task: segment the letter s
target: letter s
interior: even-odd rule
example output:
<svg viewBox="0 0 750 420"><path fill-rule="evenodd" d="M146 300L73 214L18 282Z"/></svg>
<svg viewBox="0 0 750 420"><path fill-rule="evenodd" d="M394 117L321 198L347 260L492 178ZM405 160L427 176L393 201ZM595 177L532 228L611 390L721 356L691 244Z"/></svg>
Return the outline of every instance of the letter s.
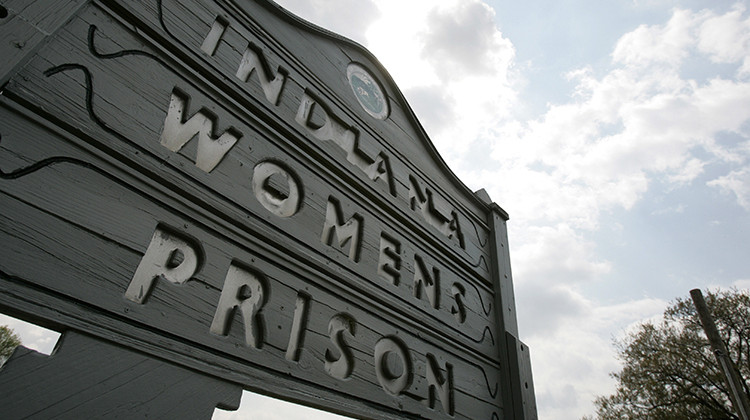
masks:
<svg viewBox="0 0 750 420"><path fill-rule="evenodd" d="M340 313L332 317L329 323L328 330L331 341L339 353L339 357L335 357L331 350L327 349L325 355L325 369L328 374L338 379L346 379L351 375L354 365L354 358L351 350L344 340L343 334L345 331L354 336L356 325L356 320L348 314Z"/></svg>

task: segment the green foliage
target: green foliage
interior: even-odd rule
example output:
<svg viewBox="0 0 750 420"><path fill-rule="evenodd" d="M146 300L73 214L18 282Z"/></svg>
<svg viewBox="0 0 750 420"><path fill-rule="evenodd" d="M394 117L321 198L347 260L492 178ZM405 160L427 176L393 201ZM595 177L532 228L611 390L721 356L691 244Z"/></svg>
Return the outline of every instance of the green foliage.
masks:
<svg viewBox="0 0 750 420"><path fill-rule="evenodd" d="M712 350L703 330L692 300L688 297L678 299L665 311L662 322L656 323L644 323L622 340L616 342L618 354L623 363L622 372L611 374L618 382L615 394L595 399L597 411L595 419L607 420L652 419L656 420L679 419L738 419L732 407L727 387ZM708 292L705 299L731 357L743 377L745 393L750 396L747 380L750 376L750 293L734 289L729 291Z"/></svg>
<svg viewBox="0 0 750 420"><path fill-rule="evenodd" d="M0 326L0 365L2 365L10 356L15 348L21 344L20 338L14 332L14 331L6 326Z"/></svg>

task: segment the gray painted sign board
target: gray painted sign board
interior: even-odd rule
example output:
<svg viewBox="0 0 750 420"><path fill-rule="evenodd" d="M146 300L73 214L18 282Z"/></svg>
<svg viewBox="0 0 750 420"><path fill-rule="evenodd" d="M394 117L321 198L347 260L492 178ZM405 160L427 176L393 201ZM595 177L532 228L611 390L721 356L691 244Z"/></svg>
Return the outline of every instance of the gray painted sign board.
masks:
<svg viewBox="0 0 750 420"><path fill-rule="evenodd" d="M506 230L507 214L483 192L471 193L442 162L393 80L373 56L357 44L306 23L266 0L0 1L0 84L0 310L64 332L52 356L19 348L0 372L0 405L10 417L99 416L209 417L215 407L236 408L242 388L359 418L534 419L536 415L528 349L518 339Z"/></svg>

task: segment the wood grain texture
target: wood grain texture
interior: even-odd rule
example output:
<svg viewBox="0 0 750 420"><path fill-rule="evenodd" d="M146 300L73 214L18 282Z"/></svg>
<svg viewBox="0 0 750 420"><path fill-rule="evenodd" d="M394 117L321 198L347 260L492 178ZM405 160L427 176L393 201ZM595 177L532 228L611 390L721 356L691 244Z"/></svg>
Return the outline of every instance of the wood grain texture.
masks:
<svg viewBox="0 0 750 420"><path fill-rule="evenodd" d="M6 84L9 78L21 68L36 52L43 45L45 41L70 19L85 4L85 0L64 0L53 3L38 0L32 1L5 0L0 2L0 57L4 57L0 64L0 87Z"/></svg>
<svg viewBox="0 0 750 420"><path fill-rule="evenodd" d="M139 2L91 2L67 19L11 77L0 99L0 259L0 308L64 330L78 331L184 367L245 388L361 418L533 418L511 407L521 393L508 387L529 382L528 351L515 346L515 309L503 212L476 197L455 178L436 153L392 80L372 56L355 44L301 24L274 5L264 2L150 0ZM345 74L351 62L377 78L391 105L387 119L377 121L360 106Z"/></svg>
<svg viewBox="0 0 750 420"><path fill-rule="evenodd" d="M451 351L447 337L424 337L429 333L415 321L372 309L372 302L354 291L345 292L325 283L326 274L264 244L262 238L246 236L241 240L219 234L187 206L180 211L163 201L157 202L114 177L105 164L62 142L56 143L49 132L16 133L7 129L2 145L17 156L24 156L24 148L34 148L38 160L7 173L0 204L6 210L1 219L2 243L6 244L2 272L13 278L33 279L36 285L126 319L123 329L140 328L154 329L247 364L247 368L271 370L279 374L291 373L296 379L333 389L354 398L374 400L405 413L417 414L426 410L421 401L427 398L426 367L427 353L434 355L440 366L452 365L454 373L456 416L469 418L473 415L460 415L460 410L494 409L495 390L488 387L497 381L495 367L477 356L467 358L455 349ZM126 300L123 296L156 226L167 226L194 240L201 253L200 271L181 287L159 279L147 302L141 305ZM236 316L226 338L209 332L229 265L239 263L261 273L266 280L268 300L262 311L264 340L259 349L246 348L243 322ZM408 347L413 369L409 393L397 399L386 395L380 388L373 363L373 350L377 341L387 336L396 336ZM323 368L326 350L335 350L327 334L329 320L338 313L350 314L359 326L348 341L354 356L353 376L344 382L326 375ZM287 361L285 355L291 332L296 296L299 290L311 295L312 303L301 359L297 362ZM14 142L20 136L32 135L47 147L40 149L27 141ZM4 121L12 121L12 115L5 114ZM259 385L249 381L245 385L252 388Z"/></svg>
<svg viewBox="0 0 750 420"><path fill-rule="evenodd" d="M8 419L29 418L210 418L216 406L235 411L240 405L241 390L239 386L168 363L80 333L68 332L60 340L53 355L47 356L22 347L17 348L0 374L0 393L2 397L3 417ZM26 387L17 386L21 383L35 383L33 393Z"/></svg>
<svg viewBox="0 0 750 420"><path fill-rule="evenodd" d="M222 201L227 210L216 212L242 226L251 214L260 222L244 228L257 229L256 235L279 238L279 247L288 250L300 249L314 260L327 259L346 277L345 283L356 283L360 290L371 290L372 299L381 300L383 295L394 295L401 300L400 310L411 311L417 309L454 329L467 345L490 352L494 349L493 322L490 290L470 268L449 259L450 252L429 240L430 227L415 226L415 220L397 220L388 214L395 206L377 206L359 191L359 182L329 173L325 159L311 160L309 154L297 147L284 147L287 137L264 126L256 127L244 122L255 117L236 108L208 95L164 66L152 52L132 49L127 44L117 49L100 46L113 34L104 35L103 21L87 22L78 17L71 26L77 27L77 38L66 32L50 46L50 57L40 54L26 69L24 84L11 91L43 105L45 110L60 119L73 120L106 146L120 152L120 161L135 160L131 165L144 164L147 160L159 174L152 175L172 182L171 190L197 204L207 203L216 208ZM172 89L176 86L190 98L189 114L204 108L217 115L218 132L232 126L242 133L242 138L213 171L207 174L195 166L196 142L189 142L178 154L167 150L158 141ZM305 196L300 212L293 218L276 218L259 203L250 188L253 168L261 161L282 162L303 181ZM339 201L346 219L357 213L363 218L363 236L359 261L351 261L346 253L320 240L330 196ZM440 295L446 303L440 309L431 308L427 299L415 300L413 288L415 254L437 269L441 276ZM396 288L377 274L382 231L396 239L402 246L402 280ZM451 311L452 285L458 281L466 291L465 299L469 317L459 325ZM91 45L106 51L139 51L107 59L93 57L89 50ZM138 75L130 75L132 67L140 69ZM393 306L393 299L387 299L382 304Z"/></svg>

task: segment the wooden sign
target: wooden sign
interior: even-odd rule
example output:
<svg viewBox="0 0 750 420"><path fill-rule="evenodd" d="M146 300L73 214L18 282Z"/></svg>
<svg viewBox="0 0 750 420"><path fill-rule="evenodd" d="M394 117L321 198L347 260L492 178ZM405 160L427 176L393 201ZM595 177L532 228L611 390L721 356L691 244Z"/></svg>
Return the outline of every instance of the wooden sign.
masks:
<svg viewBox="0 0 750 420"><path fill-rule="evenodd" d="M175 0L38 2L6 1L0 10L2 95L0 102L0 304L3 311L65 332L51 357L20 349L0 371L0 405L14 416L95 415L210 416L215 406L236 407L242 388L361 418L499 419L536 417L527 347L518 341L504 212L483 191L474 195L446 168L389 75L372 55L356 44L307 24L268 1Z"/></svg>

